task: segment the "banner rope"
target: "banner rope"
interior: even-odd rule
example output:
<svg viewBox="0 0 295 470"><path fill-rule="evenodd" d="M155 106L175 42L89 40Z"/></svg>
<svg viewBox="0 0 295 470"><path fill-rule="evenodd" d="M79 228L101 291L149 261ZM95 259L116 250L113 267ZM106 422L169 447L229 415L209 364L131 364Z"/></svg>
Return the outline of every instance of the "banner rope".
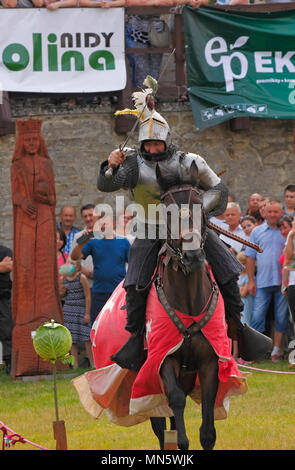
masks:
<svg viewBox="0 0 295 470"><path fill-rule="evenodd" d="M46 448L34 443L27 439L26 439L19 434L15 432L10 428L0 421L0 430L1 430L3 434L2 443L2 450L4 450L15 445L18 442L22 442L20 443L26 444L26 443L43 450L50 450Z"/></svg>
<svg viewBox="0 0 295 470"><path fill-rule="evenodd" d="M295 372L282 371L278 371L265 369L257 368L240 364L238 364L238 367L242 367L244 368L253 370L261 372L272 373L276 374L291 375L295 375Z"/></svg>

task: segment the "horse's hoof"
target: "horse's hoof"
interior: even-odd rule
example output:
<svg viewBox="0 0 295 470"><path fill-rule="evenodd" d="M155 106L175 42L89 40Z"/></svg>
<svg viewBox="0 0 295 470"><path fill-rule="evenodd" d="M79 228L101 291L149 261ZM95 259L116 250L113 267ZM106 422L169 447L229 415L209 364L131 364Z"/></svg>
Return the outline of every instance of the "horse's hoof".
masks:
<svg viewBox="0 0 295 470"><path fill-rule="evenodd" d="M179 450L183 450L184 451L189 449L189 440L186 438L184 439L183 440L178 442L178 446Z"/></svg>
<svg viewBox="0 0 295 470"><path fill-rule="evenodd" d="M214 441L210 440L206 441L206 440L202 441L201 442L201 443L203 450L213 450L215 445L215 439Z"/></svg>

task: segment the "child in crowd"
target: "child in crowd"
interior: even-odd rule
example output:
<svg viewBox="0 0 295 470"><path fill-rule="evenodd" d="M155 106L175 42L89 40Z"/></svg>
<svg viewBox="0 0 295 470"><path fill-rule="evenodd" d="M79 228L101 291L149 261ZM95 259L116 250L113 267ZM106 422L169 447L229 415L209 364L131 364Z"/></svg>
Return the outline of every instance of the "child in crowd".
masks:
<svg viewBox="0 0 295 470"><path fill-rule="evenodd" d="M241 272L238 280L238 284L240 288L240 292L244 307L241 315L241 319L242 323L246 323L249 325L251 324L251 320L253 305L253 301L254 297L248 293L248 276L246 272L246 257L243 251L242 251L237 254L237 258L244 267L245 269Z"/></svg>
<svg viewBox="0 0 295 470"><path fill-rule="evenodd" d="M67 238L65 233L62 229L57 227L57 231L56 236L57 237L56 241L57 255L57 268L59 271L59 268L67 262L68 254L63 251L64 248L67 242ZM63 276L59 275L59 279Z"/></svg>
<svg viewBox="0 0 295 470"><path fill-rule="evenodd" d="M254 297L248 292L248 276L246 272L246 258L243 250L236 254L237 258L244 267L244 270L240 274L238 281L238 283L240 290L241 298L244 305L243 310L241 313L241 321L244 325L246 322L249 326L251 323L251 321ZM237 358L237 362L241 364L245 364L247 362L240 358ZM234 344L234 354L237 349Z"/></svg>
<svg viewBox="0 0 295 470"><path fill-rule="evenodd" d="M249 240L252 230L257 226L257 222L255 218L254 217L250 215L246 215L240 219L240 224L244 232L245 236L246 239Z"/></svg>
<svg viewBox="0 0 295 470"><path fill-rule="evenodd" d="M129 222L133 219L133 215L129 213L129 212L125 210L120 213L117 218L115 230L116 236L126 237L128 240L131 245L136 237L130 233L130 226Z"/></svg>
<svg viewBox="0 0 295 470"><path fill-rule="evenodd" d="M59 272L60 267L66 263L67 262L68 254L64 252L64 248L67 242L67 238L65 233L62 229L57 227L56 238L57 261L58 278L59 288L59 292L61 300L62 306L64 303L64 296L66 292L66 289L63 281L63 277Z"/></svg>
<svg viewBox="0 0 295 470"><path fill-rule="evenodd" d="M71 352L74 358L74 367L78 367L78 348L77 344L84 341L91 368L94 364L91 347L90 334L91 329L90 320L90 312L91 300L90 289L87 278L81 271L81 261L70 261L75 266L75 270L73 274L64 277L64 282L66 289L65 299L63 308L64 314L64 325L68 328L71 333L73 342Z"/></svg>

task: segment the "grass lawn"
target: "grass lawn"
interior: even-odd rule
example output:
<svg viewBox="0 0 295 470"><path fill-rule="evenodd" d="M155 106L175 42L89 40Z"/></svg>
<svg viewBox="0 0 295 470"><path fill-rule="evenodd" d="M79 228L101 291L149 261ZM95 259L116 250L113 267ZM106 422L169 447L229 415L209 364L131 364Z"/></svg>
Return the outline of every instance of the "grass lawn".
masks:
<svg viewBox="0 0 295 470"><path fill-rule="evenodd" d="M248 379L248 391L244 396L231 397L229 414L226 420L216 422L217 439L215 450L295 450L295 441L294 437L295 421L294 405L295 375L287 375L252 371L252 375ZM71 377L59 378L57 386L59 409L59 419L65 420L69 450L158 450L158 444L148 421L131 428L120 427L112 424L104 414L99 420L95 420L88 415L81 406L76 392L71 383ZM53 388L53 381L47 380L36 382L13 381L0 369L0 421L27 439L51 450L55 449L52 424L55 419ZM187 431L190 442L190 450L199 450L200 408L188 397L185 411ZM273 365L269 360L252 365L258 368L290 372L287 360ZM18 450L35 450L31 445L18 443L13 449ZM79 369L77 375L83 374L85 370ZM248 370L241 367L242 372Z"/></svg>

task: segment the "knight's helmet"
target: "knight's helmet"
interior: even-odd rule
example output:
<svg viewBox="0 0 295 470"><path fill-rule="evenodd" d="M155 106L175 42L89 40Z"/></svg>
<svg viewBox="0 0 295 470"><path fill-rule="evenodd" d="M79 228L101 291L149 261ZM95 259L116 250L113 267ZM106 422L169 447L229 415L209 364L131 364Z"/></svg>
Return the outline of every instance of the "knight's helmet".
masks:
<svg viewBox="0 0 295 470"><path fill-rule="evenodd" d="M148 75L142 84L148 87L132 94L132 98L135 108L136 109L125 109L120 111L116 111L115 115L132 114L136 116L139 120L139 132L138 139L140 144L148 140L160 140L166 143L166 149L170 142L170 129L167 122L155 109L155 97L158 87L157 81L152 77Z"/></svg>
<svg viewBox="0 0 295 470"><path fill-rule="evenodd" d="M141 145L144 141L151 140L157 140L164 141L167 147L171 142L170 130L169 126L167 122L158 112L154 111L149 116L145 117L143 121L140 122L138 140Z"/></svg>

